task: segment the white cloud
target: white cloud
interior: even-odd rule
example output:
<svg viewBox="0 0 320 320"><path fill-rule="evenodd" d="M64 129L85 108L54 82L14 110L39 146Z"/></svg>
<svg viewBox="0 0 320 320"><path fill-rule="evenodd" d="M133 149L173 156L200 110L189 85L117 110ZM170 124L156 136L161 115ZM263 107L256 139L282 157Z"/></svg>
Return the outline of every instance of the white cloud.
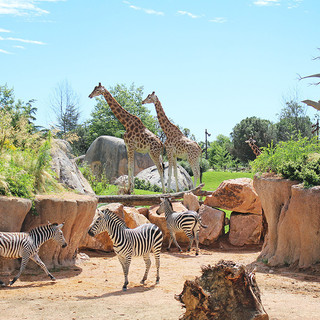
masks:
<svg viewBox="0 0 320 320"><path fill-rule="evenodd" d="M5 15L14 15L18 16L29 15L40 15L47 14L50 12L39 7L39 2L53 2L66 1L64 0L0 0L0 14Z"/></svg>
<svg viewBox="0 0 320 320"><path fill-rule="evenodd" d="M201 16L196 15L186 11L178 11L177 13L181 15L186 15L194 19L196 18L200 18Z"/></svg>
<svg viewBox="0 0 320 320"><path fill-rule="evenodd" d="M0 53L9 54L13 54L5 50L1 49L0 48Z"/></svg>
<svg viewBox="0 0 320 320"><path fill-rule="evenodd" d="M10 33L11 31L6 29L0 28L0 32L5 33Z"/></svg>
<svg viewBox="0 0 320 320"><path fill-rule="evenodd" d="M280 5L279 1L281 0L256 0L258 1L254 1L253 4L259 6L265 6Z"/></svg>
<svg viewBox="0 0 320 320"><path fill-rule="evenodd" d="M148 14L158 15L162 15L163 17L164 13L163 12L154 10L153 9L149 9L143 8L133 5L132 5L127 1L123 1L123 3L128 4L130 8L134 9L135 10L140 10Z"/></svg>
<svg viewBox="0 0 320 320"><path fill-rule="evenodd" d="M20 49L25 49L25 47L24 46L16 45L12 47Z"/></svg>
<svg viewBox="0 0 320 320"><path fill-rule="evenodd" d="M31 40L23 39L19 38L15 38L11 37L4 38L0 36L0 41L14 41L26 43L41 45L45 45L45 43L41 41Z"/></svg>
<svg viewBox="0 0 320 320"><path fill-rule="evenodd" d="M220 23L225 23L227 21L226 18L222 17L217 17L208 21L211 21L209 22Z"/></svg>

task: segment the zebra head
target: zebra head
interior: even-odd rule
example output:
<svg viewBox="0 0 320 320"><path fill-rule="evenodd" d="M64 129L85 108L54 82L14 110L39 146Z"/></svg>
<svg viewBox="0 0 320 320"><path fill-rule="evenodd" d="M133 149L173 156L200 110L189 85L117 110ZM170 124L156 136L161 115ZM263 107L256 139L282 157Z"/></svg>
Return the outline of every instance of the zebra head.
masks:
<svg viewBox="0 0 320 320"><path fill-rule="evenodd" d="M57 243L61 245L62 248L65 248L67 245L67 243L64 237L63 233L61 229L64 225L64 223L60 224L59 225L55 223L56 224L51 224L51 228L52 227L54 231L54 235L53 238Z"/></svg>
<svg viewBox="0 0 320 320"><path fill-rule="evenodd" d="M92 223L88 231L88 234L93 237L94 236L102 232L106 231L106 219L108 218L104 213L97 209L97 213L94 218Z"/></svg>
<svg viewBox="0 0 320 320"><path fill-rule="evenodd" d="M166 208L169 208L171 213L173 210L174 212L172 204L170 200L172 199L168 197L164 197L159 199L161 200L159 208L156 211L156 213L159 215L163 213L165 213Z"/></svg>

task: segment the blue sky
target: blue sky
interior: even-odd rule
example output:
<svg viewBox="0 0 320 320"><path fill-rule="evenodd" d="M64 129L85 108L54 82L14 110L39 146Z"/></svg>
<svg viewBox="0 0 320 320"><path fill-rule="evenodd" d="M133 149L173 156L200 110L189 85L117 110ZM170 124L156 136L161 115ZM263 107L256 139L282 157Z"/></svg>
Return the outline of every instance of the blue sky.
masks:
<svg viewBox="0 0 320 320"><path fill-rule="evenodd" d="M320 72L320 60L311 60L320 54L320 1L316 0L144 0L42 0L0 0L0 85L6 84L15 90L15 97L23 100L36 99L38 124L48 127L55 119L50 107L50 98L58 84L66 79L80 98L80 106L83 121L88 118L96 102L87 97L99 81L107 88L118 83L130 85L133 81L136 86L144 86L145 96L153 91L157 94L167 115L176 123L191 130L198 140L204 140L204 130L209 129L211 141L219 134L229 135L235 125L246 117L255 116L275 122L284 102L297 96L299 100L308 99L319 101L320 97L320 87L309 85L313 79L298 81L298 74L304 76ZM314 120L315 110L308 106L308 115ZM155 116L154 105L148 106Z"/></svg>

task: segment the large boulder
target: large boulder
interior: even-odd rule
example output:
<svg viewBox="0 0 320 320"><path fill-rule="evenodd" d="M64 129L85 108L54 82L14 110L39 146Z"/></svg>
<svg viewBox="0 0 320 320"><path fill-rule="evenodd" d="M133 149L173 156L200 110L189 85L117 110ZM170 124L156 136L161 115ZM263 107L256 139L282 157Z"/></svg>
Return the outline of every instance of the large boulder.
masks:
<svg viewBox="0 0 320 320"><path fill-rule="evenodd" d="M211 245L215 243L218 239L224 232L225 212L202 204L199 210L199 215L201 216L202 224L207 226L207 228L201 228L199 234L199 240L201 244L207 245Z"/></svg>
<svg viewBox="0 0 320 320"><path fill-rule="evenodd" d="M200 204L197 196L191 192L188 192L184 194L183 199L183 203L185 207L189 210L194 211L198 211L200 207Z"/></svg>
<svg viewBox="0 0 320 320"><path fill-rule="evenodd" d="M47 224L48 222L55 223L60 223L65 222L62 230L67 243L67 247L63 248L54 241L51 240L42 245L39 252L41 258L48 268L74 265L78 249L81 241L84 235L87 231L91 223L96 210L97 201L96 197L88 195L81 195L73 193L66 193L57 195L38 195L35 199L35 204L36 214L29 212L22 226L22 231L27 231L40 225ZM28 267L34 268L35 264L29 263Z"/></svg>
<svg viewBox="0 0 320 320"><path fill-rule="evenodd" d="M82 194L94 194L92 188L79 169L71 152L71 147L68 142L63 140L55 139L52 144L51 153L52 160L51 165L53 171L55 172L59 182L63 184L69 188L74 190Z"/></svg>
<svg viewBox="0 0 320 320"><path fill-rule="evenodd" d="M230 243L235 246L241 246L255 244L259 244L262 232L262 215L252 214L244 214L233 212L230 219L229 240Z"/></svg>
<svg viewBox="0 0 320 320"><path fill-rule="evenodd" d="M157 185L160 189L161 187L161 181L159 173L155 165L153 166L148 168L142 171L136 175L136 178L150 182L151 185ZM182 167L179 164L177 167L178 176L178 180L179 190L189 190L193 188L193 183L191 178L187 171ZM167 162L165 163L164 164L164 175L165 185L167 188L168 174L168 162ZM171 188L175 189L176 187L175 181L174 174L172 174L171 184Z"/></svg>
<svg viewBox="0 0 320 320"><path fill-rule="evenodd" d="M89 148L85 156L84 161L88 163L95 175L99 175L103 172L112 184L118 177L128 173L127 151L123 139L110 136L101 136L94 140L94 141ZM142 170L154 165L154 164L149 155L150 154L143 154L135 152L134 171L134 175L138 174Z"/></svg>
<svg viewBox="0 0 320 320"><path fill-rule="evenodd" d="M320 240L319 236L320 232L320 185L306 190L303 186L292 181L271 177L259 177L255 176L254 184L261 200L268 225L268 231L260 257L268 262L271 266L292 265L296 265L300 268L307 268L320 261Z"/></svg>
<svg viewBox="0 0 320 320"><path fill-rule="evenodd" d="M261 202L256 191L253 186L253 180L249 178L240 178L236 179L232 179L223 181L217 189L210 195L205 198L204 204L213 207L218 207L222 209L245 213L249 213L262 214Z"/></svg>

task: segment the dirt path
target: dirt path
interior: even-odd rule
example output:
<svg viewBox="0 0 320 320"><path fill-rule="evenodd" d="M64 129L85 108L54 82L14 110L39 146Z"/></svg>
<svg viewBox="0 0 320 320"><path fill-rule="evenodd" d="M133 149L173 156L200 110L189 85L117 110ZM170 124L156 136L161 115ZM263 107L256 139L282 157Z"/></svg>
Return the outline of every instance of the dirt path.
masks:
<svg viewBox="0 0 320 320"><path fill-rule="evenodd" d="M58 281L54 282L48 281L45 275L41 273L36 275L26 274L11 287L0 288L0 319L116 319L142 319L177 320L184 311L179 303L174 298L174 294L179 294L182 290L185 279L191 279L200 274L201 265L214 264L222 259L234 261L245 264L253 263L260 254L256 251L246 252L228 252L220 250L208 250L202 249L200 256L196 257L193 251L190 255L186 253L178 254L175 250L171 253L163 253L161 257L161 277L159 285L155 285L155 270L153 258L148 281L144 287L140 283L144 270L144 263L142 258L134 258L130 267L128 292L122 292L123 276L121 267L115 255L111 254L101 254L85 252L90 255L90 260L82 260L72 269L53 272ZM320 319L320 272L312 273L296 273L286 269L273 270L259 263L254 263L258 266L256 274L258 285L262 294L262 302L270 319L311 320Z"/></svg>

